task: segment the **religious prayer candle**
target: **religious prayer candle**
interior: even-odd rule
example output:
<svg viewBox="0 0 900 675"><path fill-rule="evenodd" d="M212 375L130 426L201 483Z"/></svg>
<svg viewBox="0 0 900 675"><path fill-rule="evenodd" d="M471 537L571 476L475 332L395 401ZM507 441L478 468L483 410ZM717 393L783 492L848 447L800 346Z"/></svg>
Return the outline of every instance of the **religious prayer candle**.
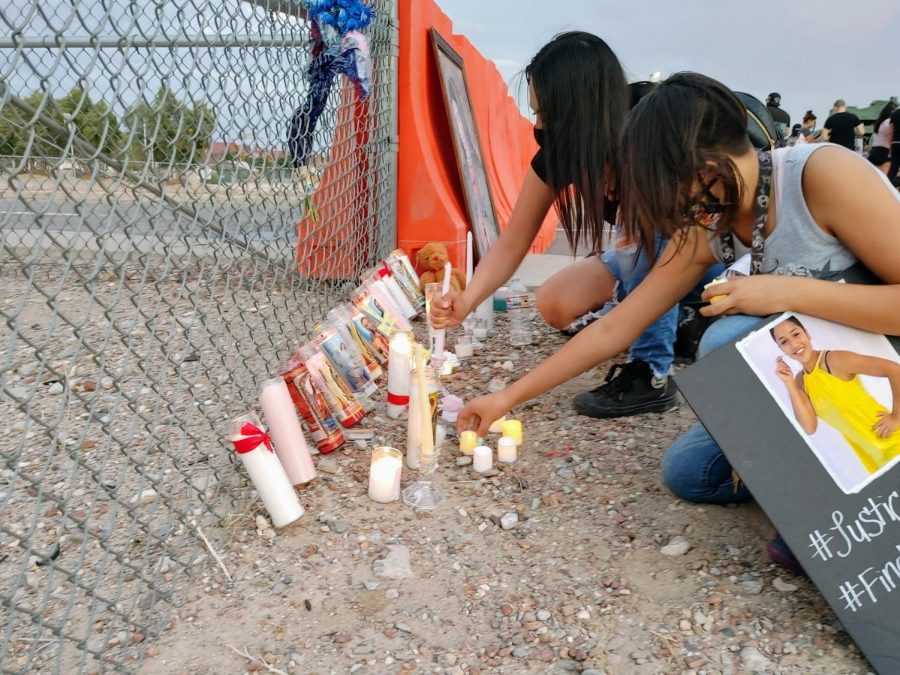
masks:
<svg viewBox="0 0 900 675"><path fill-rule="evenodd" d="M397 277L402 279L401 284L413 290L417 300L416 306L420 309L424 308L424 297L419 290L420 282L419 277L406 253L401 249L395 249L388 257L388 263L394 273Z"/></svg>
<svg viewBox="0 0 900 675"><path fill-rule="evenodd" d="M459 447L461 454L470 456L473 455L474 449L477 447L478 439L476 432L471 430L467 430L462 432L459 437Z"/></svg>
<svg viewBox="0 0 900 675"><path fill-rule="evenodd" d="M498 456L498 461L506 463L514 463L517 458L517 445L514 438L508 436L504 436L499 439L497 452Z"/></svg>
<svg viewBox="0 0 900 675"><path fill-rule="evenodd" d="M255 489L272 520L274 527L282 528L297 520L304 514L304 510L279 459L274 452L270 438L256 415L242 415L232 420L228 426L228 438L233 443L237 454L246 470Z"/></svg>
<svg viewBox="0 0 900 675"><path fill-rule="evenodd" d="M400 451L391 447L377 447L373 450L370 467L368 494L369 498L380 503L387 503L398 500L400 496L402 465L402 455Z"/></svg>
<svg viewBox="0 0 900 675"><path fill-rule="evenodd" d="M383 282L391 298L407 319L410 319L418 315L418 311L409 300L390 270L386 265L382 264L375 270L374 275Z"/></svg>
<svg viewBox="0 0 900 675"><path fill-rule="evenodd" d="M359 422L366 414L346 382L343 378L334 368L324 354L313 341L303 346L299 352L317 388L321 393L331 412L340 424L346 428L350 428Z"/></svg>
<svg viewBox="0 0 900 675"><path fill-rule="evenodd" d="M387 415L393 419L398 419L409 404L410 379L411 375L411 350L414 343L411 334L399 331L391 337L388 367Z"/></svg>
<svg viewBox="0 0 900 675"><path fill-rule="evenodd" d="M518 420L510 419L503 422L502 431L503 436L513 437L518 447L523 444L523 428L522 423Z"/></svg>
<svg viewBox="0 0 900 675"><path fill-rule="evenodd" d="M473 452L473 467L476 472L485 472L492 468L493 464L492 457L492 451L490 447L484 446L477 446Z"/></svg>
<svg viewBox="0 0 900 675"><path fill-rule="evenodd" d="M505 415L499 419L495 421L490 425L489 430L490 433L497 433L495 434L503 433L503 426L506 421Z"/></svg>
<svg viewBox="0 0 900 675"><path fill-rule="evenodd" d="M314 328L315 333L314 340L334 368L349 386L354 393L367 397L373 396L377 391L377 387L363 358L352 342L346 341L341 333L336 328L323 321Z"/></svg>
<svg viewBox="0 0 900 675"><path fill-rule="evenodd" d="M341 428L332 415L324 398L315 386L308 370L299 355L295 353L282 363L278 371L284 380L296 408L306 425L308 431L319 452L325 454L341 447L345 441Z"/></svg>
<svg viewBox="0 0 900 675"><path fill-rule="evenodd" d="M276 453L292 485L308 483L317 476L297 415L297 411L284 380L280 376L266 380L260 385L259 400L273 439Z"/></svg>

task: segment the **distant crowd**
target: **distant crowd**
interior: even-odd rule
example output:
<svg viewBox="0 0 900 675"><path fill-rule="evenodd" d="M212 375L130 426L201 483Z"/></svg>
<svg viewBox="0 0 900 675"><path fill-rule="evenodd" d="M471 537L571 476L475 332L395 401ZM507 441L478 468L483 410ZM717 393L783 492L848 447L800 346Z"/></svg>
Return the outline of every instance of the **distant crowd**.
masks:
<svg viewBox="0 0 900 675"><path fill-rule="evenodd" d="M891 98L882 108L873 125L872 133L866 137L864 123L856 114L847 110L846 102L842 99L837 99L822 128L817 130L817 117L812 110L807 110L802 117L802 122L791 125L790 115L781 108L781 95L774 91L767 97L766 106L779 130L789 145L808 143L831 142L861 153L868 157L869 161L885 173L894 185L900 187L898 172L900 168L900 109L895 99Z"/></svg>

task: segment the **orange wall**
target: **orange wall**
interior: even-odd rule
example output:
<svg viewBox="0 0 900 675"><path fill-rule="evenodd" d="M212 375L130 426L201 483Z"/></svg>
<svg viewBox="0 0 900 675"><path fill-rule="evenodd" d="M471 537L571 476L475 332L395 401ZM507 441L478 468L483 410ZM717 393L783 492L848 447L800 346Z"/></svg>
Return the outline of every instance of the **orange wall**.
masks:
<svg viewBox="0 0 900 675"><path fill-rule="evenodd" d="M453 266L464 267L468 219L429 32L433 26L462 57L498 222L502 230L510 215L531 158L536 150L531 123L522 116L514 100L508 95L507 86L495 65L480 54L465 36L453 34L451 21L432 0L399 0L400 38L398 88L399 141L397 211L398 243L413 259L417 250L430 241L446 242ZM543 252L555 236L556 221L551 213L546 220L532 249Z"/></svg>

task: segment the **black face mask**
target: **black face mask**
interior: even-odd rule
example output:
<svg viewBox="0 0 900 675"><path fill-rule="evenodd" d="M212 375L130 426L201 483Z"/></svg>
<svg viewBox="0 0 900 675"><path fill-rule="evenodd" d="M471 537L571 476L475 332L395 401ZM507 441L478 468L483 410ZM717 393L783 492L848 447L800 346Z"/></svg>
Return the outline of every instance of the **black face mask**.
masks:
<svg viewBox="0 0 900 675"><path fill-rule="evenodd" d="M534 137L536 142L539 147L543 148L544 144L544 129L536 127L533 130Z"/></svg>

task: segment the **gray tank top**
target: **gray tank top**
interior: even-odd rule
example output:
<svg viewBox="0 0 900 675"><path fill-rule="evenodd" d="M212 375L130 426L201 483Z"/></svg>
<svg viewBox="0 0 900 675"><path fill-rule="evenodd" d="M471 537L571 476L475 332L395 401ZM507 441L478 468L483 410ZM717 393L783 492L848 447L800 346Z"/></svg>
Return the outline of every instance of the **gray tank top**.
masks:
<svg viewBox="0 0 900 675"><path fill-rule="evenodd" d="M823 231L810 215L802 190L802 176L805 165L811 154L826 144L801 144L786 148L773 150L773 195L776 205L776 225L765 241L762 272L768 274L828 278L847 269L857 262L857 258L835 237ZM721 243L718 236L712 234L709 241L714 257L722 263ZM734 242L736 260L749 253L751 249L735 237Z"/></svg>

